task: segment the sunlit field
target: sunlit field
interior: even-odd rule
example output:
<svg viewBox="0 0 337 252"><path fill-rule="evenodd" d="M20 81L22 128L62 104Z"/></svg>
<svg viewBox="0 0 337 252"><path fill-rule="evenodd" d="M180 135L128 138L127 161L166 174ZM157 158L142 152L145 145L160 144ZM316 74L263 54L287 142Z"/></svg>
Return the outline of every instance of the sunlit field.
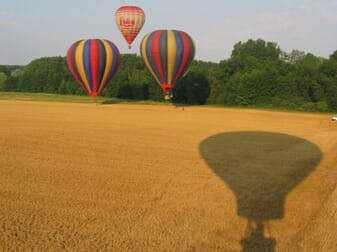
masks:
<svg viewBox="0 0 337 252"><path fill-rule="evenodd" d="M331 121L331 115L201 107L176 107L172 105L104 104L0 100L0 251L11 251L172 251L337 251L337 122Z"/></svg>

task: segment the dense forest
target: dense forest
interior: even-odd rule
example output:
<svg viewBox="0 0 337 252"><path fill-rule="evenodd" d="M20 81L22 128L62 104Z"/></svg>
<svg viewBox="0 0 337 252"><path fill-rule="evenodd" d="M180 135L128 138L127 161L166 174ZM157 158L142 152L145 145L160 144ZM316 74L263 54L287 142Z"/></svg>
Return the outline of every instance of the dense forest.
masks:
<svg viewBox="0 0 337 252"><path fill-rule="evenodd" d="M276 108L310 111L328 112L337 111L337 50L330 55L328 59L319 57L312 54L296 50L289 53L282 51L275 42L267 42L262 39L253 40L251 39L245 42L239 42L234 45L230 58L216 63L197 60L193 62L187 75L179 80L173 91L172 102L187 104L216 104L228 106ZM38 92L85 95L83 90L74 80L67 67L66 57L47 57L34 60L26 66L0 66L0 91ZM102 93L103 97L114 97L123 99L164 101L163 92L143 63L142 58L134 54L123 54L118 72Z"/></svg>

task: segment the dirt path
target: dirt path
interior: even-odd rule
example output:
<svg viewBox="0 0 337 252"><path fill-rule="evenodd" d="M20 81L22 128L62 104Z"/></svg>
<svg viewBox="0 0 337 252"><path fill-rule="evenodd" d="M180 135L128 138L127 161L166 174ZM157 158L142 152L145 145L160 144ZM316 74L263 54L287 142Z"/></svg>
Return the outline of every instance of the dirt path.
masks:
<svg viewBox="0 0 337 252"><path fill-rule="evenodd" d="M331 121L329 115L323 115L196 107L175 108L171 106L133 105L105 105L12 101L0 101L0 249L73 250L160 251L250 251L254 249L270 251L337 251L337 123ZM272 206L266 211L266 203Z"/></svg>

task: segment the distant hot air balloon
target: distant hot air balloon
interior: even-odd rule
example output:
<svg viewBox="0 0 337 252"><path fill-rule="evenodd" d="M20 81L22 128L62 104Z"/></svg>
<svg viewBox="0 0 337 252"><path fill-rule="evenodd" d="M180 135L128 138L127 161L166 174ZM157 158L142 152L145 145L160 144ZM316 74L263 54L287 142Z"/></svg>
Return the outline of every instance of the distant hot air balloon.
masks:
<svg viewBox="0 0 337 252"><path fill-rule="evenodd" d="M141 55L147 67L158 83L166 95L166 99L168 100L169 90L175 86L177 81L182 75L186 74L193 59L195 54L195 46L191 37L186 32L175 30L156 30L144 36L140 47Z"/></svg>
<svg viewBox="0 0 337 252"><path fill-rule="evenodd" d="M89 95L93 99L100 94L108 82L112 79L118 68L120 60L120 53L118 48L113 42L103 39L89 39L85 40L80 40L72 44L67 53L67 61L68 67L75 79Z"/></svg>
<svg viewBox="0 0 337 252"><path fill-rule="evenodd" d="M115 21L120 31L129 45L129 49L131 48L131 44L134 40L143 26L145 22L146 17L144 12L140 7L136 6L123 6L119 8L118 8L115 14Z"/></svg>

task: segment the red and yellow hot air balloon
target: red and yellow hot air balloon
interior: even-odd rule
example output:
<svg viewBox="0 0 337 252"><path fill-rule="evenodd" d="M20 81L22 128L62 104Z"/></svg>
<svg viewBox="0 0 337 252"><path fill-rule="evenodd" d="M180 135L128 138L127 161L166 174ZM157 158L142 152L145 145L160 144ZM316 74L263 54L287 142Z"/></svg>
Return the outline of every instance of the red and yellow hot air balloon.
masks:
<svg viewBox="0 0 337 252"><path fill-rule="evenodd" d="M129 5L130 6L123 6L117 9L115 13L115 21L120 31L127 42L129 46L129 50L131 47L131 45L134 40L143 26L145 22L146 17L144 12L141 8L137 6L133 6Z"/></svg>
<svg viewBox="0 0 337 252"><path fill-rule="evenodd" d="M93 99L102 92L107 83L111 80L119 67L120 57L120 52L116 45L111 41L103 39L88 39L84 40L80 40L72 44L68 50L67 55L67 61L68 67L74 78L79 84L89 95Z"/></svg>
<svg viewBox="0 0 337 252"><path fill-rule="evenodd" d="M178 79L185 74L186 74L195 56L195 46L191 37L185 32L177 30L157 30L145 35L141 43L140 52L145 64L164 92L167 99L168 97L170 89L174 87Z"/></svg>

